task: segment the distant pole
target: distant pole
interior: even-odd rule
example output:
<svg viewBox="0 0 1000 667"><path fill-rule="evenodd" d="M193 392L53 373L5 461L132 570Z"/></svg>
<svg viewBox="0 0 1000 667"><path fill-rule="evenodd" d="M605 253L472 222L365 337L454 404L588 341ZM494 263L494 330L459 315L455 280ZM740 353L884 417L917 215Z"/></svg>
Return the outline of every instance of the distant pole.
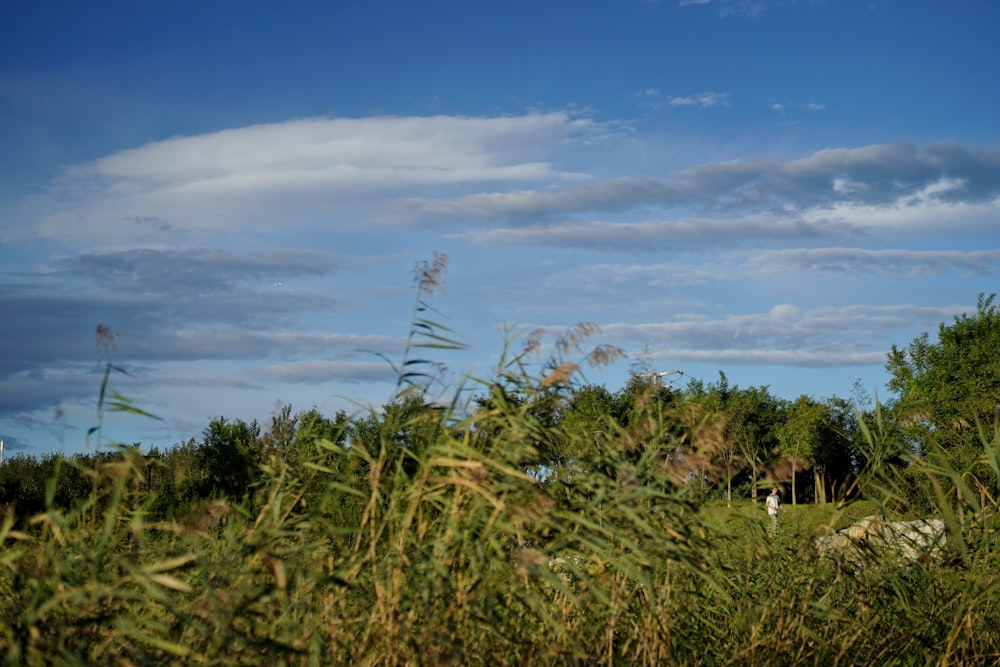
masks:
<svg viewBox="0 0 1000 667"><path fill-rule="evenodd" d="M0 466L4 465L3 464L3 444L4 444L2 439L0 439Z"/></svg>

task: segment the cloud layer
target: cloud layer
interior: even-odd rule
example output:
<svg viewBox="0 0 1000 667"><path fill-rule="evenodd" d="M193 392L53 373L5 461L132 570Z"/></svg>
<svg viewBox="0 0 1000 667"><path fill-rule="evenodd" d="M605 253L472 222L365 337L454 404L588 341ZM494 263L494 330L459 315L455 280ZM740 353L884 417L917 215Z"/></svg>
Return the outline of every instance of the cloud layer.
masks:
<svg viewBox="0 0 1000 667"><path fill-rule="evenodd" d="M346 210L365 210L369 198L416 190L429 191L486 183L522 183L568 179L548 161L549 154L561 141L593 132L593 123L562 112L511 117L394 117L306 119L170 139L127 150L67 170L46 197L37 200L21 228L8 227L4 239L35 235L65 243L89 247L205 241L218 234L268 232L283 222L314 229L329 223L331 214Z"/></svg>
<svg viewBox="0 0 1000 667"><path fill-rule="evenodd" d="M958 312L964 299L941 296L944 306L927 305L918 297L890 300L888 287L947 285L954 279L994 279L1000 260L997 217L1000 207L1000 151L963 143L892 143L824 149L782 159L771 156L696 163L655 173L606 173L601 151L623 149L635 128L563 112L490 117L447 116L302 119L159 141L70 168L44 193L27 202L17 223L2 231L4 242L32 249L8 264L0 288L0 309L19 326L0 329L0 420L37 429L46 410L82 407L95 382L94 326L105 323L118 331L131 386L159 406L224 393L240 409L251 394L305 398L339 385L377 396L394 382L390 361L401 353L413 297L406 269L434 249L452 253L455 288L445 298L448 326L468 336L471 349L457 370L490 364L501 326L559 328L583 320L601 323L605 340L655 362L711 370L747 366L787 369L881 367L886 350ZM727 93L660 97L677 108L725 106ZM196 417L171 419L163 434L181 433Z"/></svg>
<svg viewBox="0 0 1000 667"><path fill-rule="evenodd" d="M623 212L648 207L674 212L700 211L730 215L766 214L787 216L817 209L834 210L836 206L869 207L902 207L937 204L981 204L994 202L1000 195L1000 151L972 148L951 142L920 147L904 142L851 149L827 149L788 163L769 160L742 160L696 165L675 172L663 179L634 175L584 185L478 194L445 200L412 199L397 203L400 208L434 219L497 218L537 224L556 217L591 212Z"/></svg>

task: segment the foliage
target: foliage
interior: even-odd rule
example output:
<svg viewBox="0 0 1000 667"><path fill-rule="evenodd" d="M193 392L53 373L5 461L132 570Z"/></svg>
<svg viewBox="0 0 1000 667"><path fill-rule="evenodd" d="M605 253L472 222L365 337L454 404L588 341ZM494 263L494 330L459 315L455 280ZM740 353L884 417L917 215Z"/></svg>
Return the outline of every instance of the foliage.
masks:
<svg viewBox="0 0 1000 667"><path fill-rule="evenodd" d="M265 434L257 423L218 417L194 440L163 451L117 446L85 457L13 458L0 470L0 650L4 664L398 665L403 664L991 664L1000 653L998 493L988 482L1000 473L1000 422L976 421L975 438L960 448L930 440L917 457L901 451L895 410L851 413L844 402L803 398L786 406L765 389L694 383L683 393L634 377L620 393L583 383L581 367L616 357L609 347L583 354L581 343L596 330L584 323L559 337L537 375L528 369L543 345L539 331L515 354L508 342L493 377L466 379L481 393L467 406L463 386L448 401L430 400L428 383L415 381L379 409L355 417L281 408ZM813 538L871 514L914 515L941 517L949 534L946 555L907 561L873 546L857 561L815 555ZM854 465L867 499L791 507L776 537L768 536L766 515L757 502L706 501L706 489L720 489L750 470L747 485L756 487L758 474L781 475L782 462L812 467L816 497Z"/></svg>
<svg viewBox="0 0 1000 667"><path fill-rule="evenodd" d="M720 372L720 380L707 386L699 381L691 381L685 393L686 400L696 404L720 420L723 429L721 445L715 453L725 469L726 496L728 505L732 505L734 478L738 480L745 470L749 470L749 477L746 483L750 489L750 497L755 498L762 482L761 475L770 469L778 450L778 433L784 423L786 407L783 401L771 396L767 387L751 387L744 389L737 386L731 386L725 374ZM784 473L778 473L779 477L784 478Z"/></svg>
<svg viewBox="0 0 1000 667"><path fill-rule="evenodd" d="M937 343L931 343L927 332L914 339L905 350L893 346L887 358L886 370L892 375L888 386L900 395L894 408L904 432L914 444L915 451L926 460L940 458L945 452L950 460L973 485L994 496L1000 488L995 470L982 462L977 425L991 424L1000 417L1000 308L994 303L995 295L980 294L975 315L956 316L951 324L940 324Z"/></svg>
<svg viewBox="0 0 1000 667"><path fill-rule="evenodd" d="M701 503L676 448L703 450L721 433L671 415L653 400L636 402L625 425L613 419L597 448L590 433L537 423L527 401L476 408L464 417L410 400L352 421L368 431L311 414L316 439L304 432L296 465L271 452L250 499L195 500L172 520L154 517L157 488L149 489L149 457L125 447L97 463L97 492L70 509L59 508L50 495L42 512L18 529L9 515L0 532L0 626L5 664L442 664L761 664L797 662L816 664L985 664L1000 650L996 499L968 486L948 458L907 468L930 482L934 510L947 521L952 557L904 564L873 552L866 567L808 555L811 538L869 513L888 512L899 488L890 465L879 479L885 495L878 503L792 507L777 538L768 539L763 511L754 503L726 508ZM586 439L570 444L593 464L540 481L527 472L536 459L533 441ZM981 432L980 462L996 470L1000 456L1000 428ZM218 419L207 440L234 422ZM522 388L540 387L541 379L522 378ZM950 495L945 480L962 492Z"/></svg>
<svg viewBox="0 0 1000 667"><path fill-rule="evenodd" d="M199 448L199 459L205 473L203 495L222 495L228 497L239 496L256 483L259 466L263 461L263 453L258 440L260 436L260 427L256 422L248 423L241 420L230 421L221 417L212 420L203 432L203 438Z"/></svg>
<svg viewBox="0 0 1000 667"><path fill-rule="evenodd" d="M786 420L778 430L778 437L783 455L792 467L793 502L797 502L794 471L801 467L813 470L813 489L815 502L826 502L829 489L835 480L843 480L850 468L850 446L844 437L844 429L837 427L843 416L838 413L837 406L828 402L820 402L803 394L788 407Z"/></svg>
<svg viewBox="0 0 1000 667"><path fill-rule="evenodd" d="M898 479L911 478L916 486L911 485L912 491L907 494L910 507L929 512L929 505L919 497L919 479L906 470L910 458L903 430L896 421L896 412L887 409L877 400L873 409L865 412L856 411L856 417L850 424L852 447L857 475L856 480L862 494L867 497L881 497L880 482L888 475Z"/></svg>
<svg viewBox="0 0 1000 667"><path fill-rule="evenodd" d="M778 449L778 428L784 419L785 409L784 401L770 394L768 387L752 387L734 391L727 407L729 413L728 430L727 436L735 443L736 451L751 471L750 484L752 498L757 498L761 482L760 475L770 465Z"/></svg>
<svg viewBox="0 0 1000 667"><path fill-rule="evenodd" d="M904 349L893 346L887 357L886 370L890 373L889 388L899 394L898 408L903 418L915 425L910 434L918 441L921 454L926 455L932 448L931 441L947 449L976 445L976 422L991 423L997 417L1000 404L1000 307L994 304L995 295L979 295L976 314L956 316L951 324L942 323L939 328L938 341L933 344L926 332L917 337Z"/></svg>

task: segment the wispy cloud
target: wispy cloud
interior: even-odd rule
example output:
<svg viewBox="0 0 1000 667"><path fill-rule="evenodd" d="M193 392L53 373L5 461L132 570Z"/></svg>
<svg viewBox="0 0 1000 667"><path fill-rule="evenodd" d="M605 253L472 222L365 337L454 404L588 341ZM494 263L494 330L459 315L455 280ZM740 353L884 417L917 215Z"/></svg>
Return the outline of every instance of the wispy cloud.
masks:
<svg viewBox="0 0 1000 667"><path fill-rule="evenodd" d="M22 273L0 286L0 310L19 326L0 328L0 347L17 353L0 355L0 412L39 410L92 393L98 381L92 376L97 360L93 334L96 324L109 324L119 335L131 371L149 364L241 360L285 360L335 358L346 364L364 350L394 355L402 348L402 338L392 336L330 333L315 325L316 316L350 312L355 306L352 299L331 296L307 282L339 275L344 285L347 275L363 271L365 259L317 251L280 249L272 251L240 252L192 248L155 250L147 249L69 256L33 273Z"/></svg>
<svg viewBox="0 0 1000 667"><path fill-rule="evenodd" d="M698 165L679 170L662 179L641 176L612 179L584 185L476 194L450 199L401 199L393 204L396 211L441 224L450 219L479 218L501 218L537 225L558 217L596 211L626 211L646 206L681 212L692 210L738 214L766 213L787 215L816 209L831 210L837 206L880 207L906 207L935 204L983 204L1000 197L1000 151L967 147L957 143L933 144L921 147L905 142L854 148L827 149L788 163L769 160L739 160Z"/></svg>
<svg viewBox="0 0 1000 667"><path fill-rule="evenodd" d="M664 93L655 88L649 88L641 92L642 105L648 108L683 107L708 108L718 106L727 107L731 106L732 93L709 91L685 95L673 95Z"/></svg>
<svg viewBox="0 0 1000 667"><path fill-rule="evenodd" d="M993 275L1000 271L1000 249L969 251L945 250L926 250L843 248L831 248L773 250L761 253L753 258L749 263L764 266L778 272L787 269L801 270L806 269L842 273L920 277L933 276L953 272L962 272L981 276Z"/></svg>
<svg viewBox="0 0 1000 667"><path fill-rule="evenodd" d="M565 241L663 244L719 234L723 238L845 234L875 223L872 211L907 210L909 220L936 206L988 206L1000 196L1000 151L947 143L918 146L907 142L825 150L791 161L747 159L693 165L659 178L638 175L586 182L586 176L555 166L561 152L584 144L599 131L593 122L555 113L495 119L450 117L296 121L165 141L113 155L69 171L44 203L44 212L26 224L42 237L82 247L189 246L218 242L220 232L234 234L232 244L255 230L257 242L291 232L358 228L364 221L418 227L451 226L471 220L505 222L534 231L475 228L458 237L478 241L558 243ZM158 282L139 250L135 254L101 258L107 276L119 285L158 284L160 289L199 278L196 252L173 264L170 279ZM273 260L309 273L312 258ZM237 269L224 263L213 263L214 281ZM643 220L616 220L608 216L644 211ZM379 213L372 213L375 202L386 202ZM713 93L700 104L723 98Z"/></svg>
<svg viewBox="0 0 1000 667"><path fill-rule="evenodd" d="M725 246L751 241L755 242L780 240L802 242L809 239L838 238L850 234L852 228L844 223L811 224L795 217L759 216L755 218L728 219L686 218L637 222L582 221L522 227L476 230L454 234L451 238L458 238L485 245L497 244L551 245L603 248L611 247L650 251L660 250L664 248L710 243L715 246Z"/></svg>
<svg viewBox="0 0 1000 667"><path fill-rule="evenodd" d="M359 214L359 203L400 193L491 183L555 182L573 176L555 169L549 159L561 142L595 132L596 123L561 112L492 118L455 116L414 117L316 118L240 128L196 136L170 139L127 150L67 170L47 195L36 199L19 225L4 226L0 240L35 235L81 246L124 247L137 244L196 243L218 232L270 230L277 215L302 226L328 224L334 212ZM309 211L309 215L289 216L294 211Z"/></svg>
<svg viewBox="0 0 1000 667"><path fill-rule="evenodd" d="M722 17L733 15L757 16L774 4L776 0L771 0L769 3L764 0L679 0L678 7L695 6L705 6L709 5L713 7L718 15ZM787 5L789 1L794 2L794 0L784 0Z"/></svg>
<svg viewBox="0 0 1000 667"><path fill-rule="evenodd" d="M114 252L88 253L68 257L58 262L55 270L63 276L90 282L97 286L114 290L117 294L144 294L167 297L195 293L207 295L218 292L235 292L240 285L261 288L273 285L275 281L283 281L295 278L322 276L356 267L362 261L357 258L319 251L296 249L239 252L202 248L138 248Z"/></svg>
<svg viewBox="0 0 1000 667"><path fill-rule="evenodd" d="M705 92L686 96L671 97L667 99L667 103L672 106L692 106L697 107L730 106L731 93Z"/></svg>
<svg viewBox="0 0 1000 667"><path fill-rule="evenodd" d="M776 5L785 4L794 4L796 0L679 0L677 7L688 7L702 5L711 5L719 16L723 17L736 15L749 16L756 16Z"/></svg>
<svg viewBox="0 0 1000 667"><path fill-rule="evenodd" d="M770 108L781 116L785 116L788 112L800 109L809 112L819 112L826 109L826 105L821 103L812 102L804 103L794 103L779 102L770 104Z"/></svg>
<svg viewBox="0 0 1000 667"><path fill-rule="evenodd" d="M613 324L602 327L603 334L627 348L642 344L655 348L657 357L677 361L692 361L716 363L722 366L730 364L771 364L800 367L831 367L876 364L884 362L886 351L872 342L880 340L889 332L909 331L915 322L928 326L949 316L957 310L906 305L898 306L854 306L807 309L789 304L779 304L764 312L726 315L720 318L695 313L688 316L678 315L669 321L640 324Z"/></svg>

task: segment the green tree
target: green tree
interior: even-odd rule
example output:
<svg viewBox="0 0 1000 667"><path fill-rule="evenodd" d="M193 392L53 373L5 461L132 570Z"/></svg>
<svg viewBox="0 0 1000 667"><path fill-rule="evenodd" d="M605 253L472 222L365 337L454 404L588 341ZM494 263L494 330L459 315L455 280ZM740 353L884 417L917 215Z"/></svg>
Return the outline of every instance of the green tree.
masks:
<svg viewBox="0 0 1000 667"><path fill-rule="evenodd" d="M261 444L266 454L285 460L288 456L297 431L298 415L292 415L292 405L284 404L277 414L272 415L270 428L264 433L261 439Z"/></svg>
<svg viewBox="0 0 1000 667"><path fill-rule="evenodd" d="M564 468L585 450L577 443L571 443L562 427L571 400L562 388L554 387L535 388L516 381L511 383L492 383L487 388L488 394L476 396L473 401L477 415L475 422L477 447L486 450L498 446L518 452L517 458L522 469L537 478L551 474L555 470ZM575 416L577 424L573 428L581 432L588 428Z"/></svg>
<svg viewBox="0 0 1000 667"><path fill-rule="evenodd" d="M356 420L351 431L351 447L363 447L373 461L383 455L390 469L400 468L410 477L416 472L421 453L434 441L443 427L440 408L426 402L422 394L405 392L396 399L382 406L381 411Z"/></svg>
<svg viewBox="0 0 1000 667"><path fill-rule="evenodd" d="M207 492L207 472L202 460L201 445L192 438L185 442L176 445L164 453L163 462L168 471L161 486L156 487L164 507L176 507L189 502Z"/></svg>
<svg viewBox="0 0 1000 667"><path fill-rule="evenodd" d="M785 422L780 426L777 433L783 456L791 469L792 496L794 505L798 503L797 474L799 470L811 470L814 502L825 502L830 479L841 477L849 466L849 451L846 438L835 427L835 417L831 404L818 401L803 394L788 406Z"/></svg>
<svg viewBox="0 0 1000 667"><path fill-rule="evenodd" d="M613 394L603 386L587 385L574 390L559 414L558 428L560 461L552 460L554 467L569 466L575 470L565 472L572 474L596 472L615 480L621 471L607 467L610 461L636 463L648 448L655 446L666 446L674 440L672 411L676 397L672 389L663 386L656 380L633 376L623 390ZM607 456L609 446L619 450L615 456Z"/></svg>
<svg viewBox="0 0 1000 667"><path fill-rule="evenodd" d="M230 421L223 417L217 417L210 422L203 432L203 437L199 450L200 460L205 472L203 495L222 495L232 498L243 497L259 478L259 466L265 461L260 441L260 427L255 420L249 423L238 419Z"/></svg>
<svg viewBox="0 0 1000 667"><path fill-rule="evenodd" d="M822 401L827 410L826 423L827 427L823 432L823 438L820 442L821 446L813 451L812 461L817 502L825 502L829 499L843 496L847 491L847 484L856 470L856 462L854 454L857 449L856 442L859 438L859 430L856 410L850 401L834 396Z"/></svg>
<svg viewBox="0 0 1000 667"><path fill-rule="evenodd" d="M615 416L617 405L616 397L603 386L587 385L574 392L561 416L561 425L565 436L558 463L562 465L572 464L578 466L587 460L593 460L591 449L602 446L601 442L618 429L619 423Z"/></svg>
<svg viewBox="0 0 1000 667"><path fill-rule="evenodd" d="M916 439L921 455L927 455L931 441L950 451L977 446L976 422L991 424L997 419L1000 406L1000 309L994 303L995 295L979 295L976 314L956 316L951 324L940 324L937 343L931 343L928 333L924 332L902 350L893 345L887 357L886 369L890 375L888 388L900 395L896 408L901 411L901 417L914 425L909 434Z"/></svg>
<svg viewBox="0 0 1000 667"><path fill-rule="evenodd" d="M670 463L677 465L681 457L680 419L679 414L683 406L683 396L681 392L668 385L663 384L659 377L651 378L633 375L623 389L615 395L615 400L613 416L626 432L635 449L644 449L655 445L662 449ZM637 458L638 452L632 457Z"/></svg>
<svg viewBox="0 0 1000 667"><path fill-rule="evenodd" d="M728 401L727 410L729 416L725 437L734 444L739 455L749 468L751 477L750 484L752 498L756 500L762 472L771 461L779 444L777 434L784 417L784 401L770 394L767 386L735 390Z"/></svg>
<svg viewBox="0 0 1000 667"><path fill-rule="evenodd" d="M313 407L309 410L298 414L295 419L296 429L290 448L296 458L300 458L306 455L306 449L314 447L317 441L326 441L341 446L346 445L350 438L351 422L346 412L342 410L338 410L332 419L323 415L317 408Z"/></svg>
<svg viewBox="0 0 1000 667"><path fill-rule="evenodd" d="M887 357L886 369L892 375L887 386L899 395L895 408L916 453L926 461L944 456L948 466L954 467L967 484L979 488L982 495L995 495L998 485L996 471L985 461L982 441L979 437L979 427L1000 422L1000 308L994 303L996 294L988 295L980 293L975 314L956 316L950 324L939 325L938 340L932 343L926 332L915 338L905 350L893 346Z"/></svg>
<svg viewBox="0 0 1000 667"><path fill-rule="evenodd" d="M668 413L679 405L681 398L681 392L666 384L658 377L651 378L638 375L632 375L623 389L616 394L615 409L614 417L624 426L653 414L657 415Z"/></svg>
<svg viewBox="0 0 1000 667"><path fill-rule="evenodd" d="M45 486L47 477L52 474L53 466L50 457L42 460L20 453L5 460L4 465L0 467L0 506L5 506L4 509L11 508L19 517L25 519L45 510Z"/></svg>
<svg viewBox="0 0 1000 667"><path fill-rule="evenodd" d="M721 372L719 380L707 386L699 381L690 382L686 393L688 399L697 402L708 415L715 414L723 425L720 439L713 453L714 458L721 467L726 484L727 501L731 506L734 483L749 483L751 498L757 499L758 485L765 469L769 466L779 445L777 432L784 419L785 401L771 395L767 386L742 388L730 385L725 374Z"/></svg>
<svg viewBox="0 0 1000 667"><path fill-rule="evenodd" d="M708 477L725 479L727 504L731 507L733 477L743 466L736 440L729 436L729 417L728 408L732 396L738 391L738 387L731 387L724 372L720 371L718 381L706 386L700 381L691 381L685 393L685 401L700 415L697 420L702 426L697 430L712 433L714 437L702 437L698 439L700 444L692 451L688 451L686 455L693 465L700 485L704 486ZM714 474L717 470L721 475Z"/></svg>

